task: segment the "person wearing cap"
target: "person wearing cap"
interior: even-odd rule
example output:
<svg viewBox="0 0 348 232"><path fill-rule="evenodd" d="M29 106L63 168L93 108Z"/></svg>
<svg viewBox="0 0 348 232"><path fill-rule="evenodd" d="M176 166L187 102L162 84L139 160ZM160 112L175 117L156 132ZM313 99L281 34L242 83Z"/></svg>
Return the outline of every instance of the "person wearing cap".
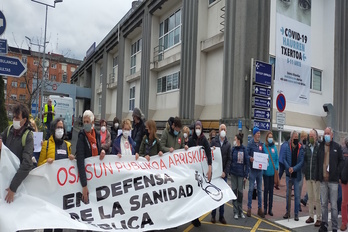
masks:
<svg viewBox="0 0 348 232"><path fill-rule="evenodd" d="M260 140L260 135L261 137L260 131L258 127L254 127L253 130L253 139L248 143L247 150L247 154L249 155L250 165L249 181L248 200L248 205L247 216L251 218L251 212L252 196L254 187L254 183L256 179L257 188L258 206L258 213L257 213L261 218L265 217L264 213L262 209L262 170L252 168L252 164L254 160L254 152L265 153L263 146L263 144Z"/></svg>
<svg viewBox="0 0 348 232"><path fill-rule="evenodd" d="M196 121L193 134L189 139L188 143L188 147L201 146L203 146L205 152L206 158L207 156L208 167L207 178L209 182L211 181L212 173L212 158L210 145L207 139L203 133L203 127L201 122L200 121ZM195 227L199 227L201 224L198 217L197 219L193 220L192 223Z"/></svg>
<svg viewBox="0 0 348 232"><path fill-rule="evenodd" d="M54 119L55 112L54 111L54 105L52 105L52 100L50 97L44 107L44 120L43 118L44 124L45 124L47 129L46 131L46 135L45 139L48 140L50 136L50 124Z"/></svg>
<svg viewBox="0 0 348 232"><path fill-rule="evenodd" d="M139 153L139 149L145 132L145 126L144 122L142 118L142 113L140 109L139 108L135 108L134 107L132 116L133 118L133 123L132 127L133 129L131 134L131 138L132 138L135 144L135 153Z"/></svg>
<svg viewBox="0 0 348 232"><path fill-rule="evenodd" d="M184 148L184 138L181 129L182 126L181 121L179 117L170 117L162 134L160 142L162 146L164 152L168 152L172 153L175 150Z"/></svg>

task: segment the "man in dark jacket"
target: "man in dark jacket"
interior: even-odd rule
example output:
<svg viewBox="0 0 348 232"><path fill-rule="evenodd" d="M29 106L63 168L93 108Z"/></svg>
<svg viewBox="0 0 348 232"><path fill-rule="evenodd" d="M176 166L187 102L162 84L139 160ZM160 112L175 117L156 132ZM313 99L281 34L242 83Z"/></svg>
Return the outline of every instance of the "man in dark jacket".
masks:
<svg viewBox="0 0 348 232"><path fill-rule="evenodd" d="M257 184L258 204L258 214L261 218L265 218L264 213L262 209L262 170L256 169L254 169L252 164L254 160L254 152L265 153L263 148L263 144L260 140L260 135L261 137L260 131L258 127L254 127L253 130L253 139L248 143L247 150L247 154L249 155L250 159L250 167L249 180L248 201L248 205L247 216L251 218L251 211L252 197L254 186L255 179Z"/></svg>
<svg viewBox="0 0 348 232"><path fill-rule="evenodd" d="M338 188L339 181L340 175L340 166L343 162L343 157L342 150L339 144L333 141L333 133L331 128L327 127L324 131L324 141L320 144L318 153L317 166L317 170L316 174L317 178L320 182L320 189L322 212L322 222L319 231L323 232L327 231L328 225L328 199L330 196L331 211L332 231L337 231L338 225L338 212L337 208Z"/></svg>
<svg viewBox="0 0 348 232"><path fill-rule="evenodd" d="M317 220L314 226L319 227L321 224L321 217L320 190L320 182L316 180L317 164L317 157L319 149L319 146L317 142L317 138L316 131L311 130L309 134L309 142L305 149L304 162L304 166L306 182L307 189L308 193L309 207L309 217L306 221L306 223L314 223L314 206L316 206L316 210Z"/></svg>
<svg viewBox="0 0 348 232"><path fill-rule="evenodd" d="M1 134L0 147L0 151L2 147L2 143L8 147L10 151L16 155L20 161L20 166L7 189L7 194L5 198L5 202L9 203L13 202L15 193L22 182L27 176L33 167L32 157L34 149L33 134L30 127L29 120L29 111L26 106L22 104L19 104L13 107L13 125L5 129ZM22 137L26 136L25 140L23 145Z"/></svg>
<svg viewBox="0 0 348 232"><path fill-rule="evenodd" d="M161 139L160 142L162 146L163 152L171 152L171 153L175 150L184 148L184 138L182 133L181 132L182 125L181 120L179 117L170 117L167 123L166 127L162 133Z"/></svg>
<svg viewBox="0 0 348 232"><path fill-rule="evenodd" d="M142 118L142 113L140 109L139 108L135 108L134 107L132 116L133 118L133 123L132 127L133 129L131 135L131 137L135 143L135 152L138 153L139 153L139 149L145 132L145 126L144 122Z"/></svg>
<svg viewBox="0 0 348 232"><path fill-rule="evenodd" d="M210 146L215 148L216 147L220 147L221 151L223 170L221 177L222 178L227 182L227 176L230 170L231 158L231 146L230 142L227 141L226 132L226 126L225 124L221 124L219 128L219 135L212 139ZM224 204L219 207L219 220L222 224L226 224L226 221L224 217ZM212 215L211 222L214 223L216 222L215 215L216 217L216 209L212 210Z"/></svg>

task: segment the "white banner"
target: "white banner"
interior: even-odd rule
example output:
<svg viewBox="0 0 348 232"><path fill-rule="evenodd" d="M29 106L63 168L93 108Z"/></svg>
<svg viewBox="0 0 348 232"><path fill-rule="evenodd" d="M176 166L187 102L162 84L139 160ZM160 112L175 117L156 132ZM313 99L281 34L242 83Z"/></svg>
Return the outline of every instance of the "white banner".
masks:
<svg viewBox="0 0 348 232"><path fill-rule="evenodd" d="M276 44L276 58L275 71L274 96L277 96L280 92L284 94L287 101L302 104L309 104L310 83L311 71L311 6L307 4L296 4L293 2L285 2L277 1Z"/></svg>
<svg viewBox="0 0 348 232"><path fill-rule="evenodd" d="M31 171L18 189L13 202L9 204L4 201L8 187L19 166L19 160L3 145L1 153L0 166L0 231L11 231L50 228L74 229L104 231L132 230L136 231L155 230L175 227L191 221L232 199L236 199L230 187L220 176L222 172L222 160L219 147L212 151L213 159L213 179L209 184L206 179L206 175L208 168L204 150L199 147L195 147L188 150L177 150L172 153L165 153L162 157L152 156L150 162L141 157L136 162L134 156L124 156L120 159L115 155L107 155L101 162L97 156L85 159L85 165L88 182L89 196L89 204L84 204L81 200L82 187L79 180L76 162L67 159L54 161L53 164L46 164Z"/></svg>

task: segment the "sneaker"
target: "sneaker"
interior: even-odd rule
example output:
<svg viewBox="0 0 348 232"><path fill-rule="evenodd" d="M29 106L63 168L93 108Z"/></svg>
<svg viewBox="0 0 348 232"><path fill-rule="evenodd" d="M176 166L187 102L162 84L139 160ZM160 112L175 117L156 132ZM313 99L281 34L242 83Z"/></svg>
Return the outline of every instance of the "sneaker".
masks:
<svg viewBox="0 0 348 232"><path fill-rule="evenodd" d="M290 213L285 213L287 214L284 214L283 218L286 219L290 218Z"/></svg>
<svg viewBox="0 0 348 232"><path fill-rule="evenodd" d="M346 231L347 229L347 225L342 224L340 228L341 231Z"/></svg>
<svg viewBox="0 0 348 232"><path fill-rule="evenodd" d="M245 219L245 215L242 213L238 216L241 217L243 219Z"/></svg>
<svg viewBox="0 0 348 232"><path fill-rule="evenodd" d="M296 221L300 221L299 220L298 214L295 214L294 220Z"/></svg>
<svg viewBox="0 0 348 232"><path fill-rule="evenodd" d="M250 217L251 217L251 209L248 209L247 212L247 216Z"/></svg>
<svg viewBox="0 0 348 232"><path fill-rule="evenodd" d="M303 200L305 199L301 199L300 202L303 206L306 206L307 203Z"/></svg>
<svg viewBox="0 0 348 232"><path fill-rule="evenodd" d="M219 222L223 224L227 224L227 223L224 217L221 217L219 220Z"/></svg>
<svg viewBox="0 0 348 232"><path fill-rule="evenodd" d="M200 227L201 225L201 223L198 218L194 220L193 219L192 224L196 227Z"/></svg>
<svg viewBox="0 0 348 232"><path fill-rule="evenodd" d="M238 220L238 214L236 212L234 215L234 219Z"/></svg>
<svg viewBox="0 0 348 232"><path fill-rule="evenodd" d="M264 213L260 207L258 210L258 214L257 212L258 216L260 216L262 218L266 217L265 216Z"/></svg>
<svg viewBox="0 0 348 232"><path fill-rule="evenodd" d="M316 227L320 227L321 225L321 220L317 220L314 225Z"/></svg>
<svg viewBox="0 0 348 232"><path fill-rule="evenodd" d="M310 217L306 220L306 223L314 223L314 219Z"/></svg>
<svg viewBox="0 0 348 232"><path fill-rule="evenodd" d="M215 217L213 217L212 216L211 221L213 224L217 222L216 221Z"/></svg>

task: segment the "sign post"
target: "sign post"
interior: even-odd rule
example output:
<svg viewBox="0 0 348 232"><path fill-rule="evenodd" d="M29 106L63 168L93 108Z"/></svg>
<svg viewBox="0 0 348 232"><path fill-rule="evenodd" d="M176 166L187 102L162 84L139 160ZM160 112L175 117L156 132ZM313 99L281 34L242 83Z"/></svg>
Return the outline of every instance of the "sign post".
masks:
<svg viewBox="0 0 348 232"><path fill-rule="evenodd" d="M27 70L27 69L19 58L15 57L12 57L0 56L0 75L5 75L19 77L23 75Z"/></svg>
<svg viewBox="0 0 348 232"><path fill-rule="evenodd" d="M277 110L280 111L276 113L277 128L279 132L278 138L278 142L279 146L278 149L280 149L281 141L281 137L283 129L284 131L284 126L286 122L286 114L282 112L285 110L286 104L286 100L285 96L281 93L277 95L276 104Z"/></svg>

